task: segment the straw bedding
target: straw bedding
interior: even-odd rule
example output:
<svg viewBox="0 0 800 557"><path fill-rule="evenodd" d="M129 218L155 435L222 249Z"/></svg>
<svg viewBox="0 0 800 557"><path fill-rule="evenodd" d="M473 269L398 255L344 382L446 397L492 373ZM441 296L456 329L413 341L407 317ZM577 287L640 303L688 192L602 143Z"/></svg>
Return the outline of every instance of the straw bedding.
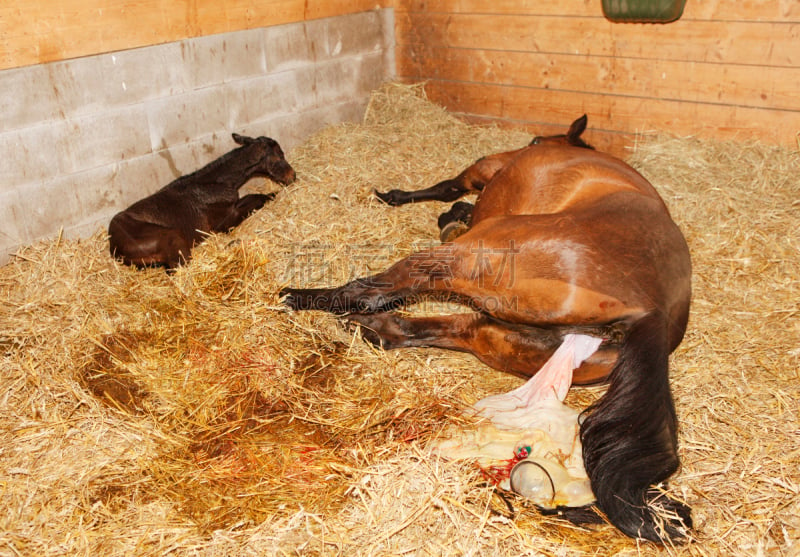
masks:
<svg viewBox="0 0 800 557"><path fill-rule="evenodd" d="M470 463L456 464L427 455L425 444L446 426L461 421L458 411L486 395L512 389L522 381L487 368L470 356L430 349L384 352L371 347L333 317L315 312L289 313L276 298L281 286L332 285L383 269L393 261L437 241L436 216L447 207L439 202L391 209L373 200L371 189L420 189L455 174L482 155L527 144L526 132L465 125L426 100L421 86L389 85L375 92L363 124L331 126L288 154L299 180L231 234L213 236L195 250L193 261L170 276L159 270L135 271L110 260L104 230L85 240L52 240L24 248L0 272L0 382L0 484L5 510L0 516L0 555L262 555L266 554L425 555L650 555L797 555L800 550L800 400L798 370L800 362L800 158L795 150L664 137L642 138L628 159L660 190L687 237L693 253L695 294L689 333L672 358L672 379L679 416L682 468L670 487L695 508L696 538L689 546L661 548L627 539L611 527L579 528L537 513L519 500L493 490ZM583 407L603 390L575 388L567 401ZM247 189L271 192L277 185L254 180Z"/></svg>

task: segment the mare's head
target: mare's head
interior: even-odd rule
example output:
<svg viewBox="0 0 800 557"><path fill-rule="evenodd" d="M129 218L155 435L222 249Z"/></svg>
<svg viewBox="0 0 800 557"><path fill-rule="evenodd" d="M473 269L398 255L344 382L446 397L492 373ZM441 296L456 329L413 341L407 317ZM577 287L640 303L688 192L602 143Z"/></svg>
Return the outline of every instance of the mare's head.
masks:
<svg viewBox="0 0 800 557"><path fill-rule="evenodd" d="M550 136L537 136L531 141L530 145L537 145L543 143L550 143L563 144L590 149L594 149L594 147L583 141L580 137L587 127L588 119L585 114L574 121L566 134L562 134Z"/></svg>
<svg viewBox="0 0 800 557"><path fill-rule="evenodd" d="M271 138L263 136L253 138L233 133L232 136L236 143L243 146L251 146L251 155L257 165L253 175L265 176L280 184L287 185L295 181L296 177L295 171L286 160L283 151L277 142Z"/></svg>

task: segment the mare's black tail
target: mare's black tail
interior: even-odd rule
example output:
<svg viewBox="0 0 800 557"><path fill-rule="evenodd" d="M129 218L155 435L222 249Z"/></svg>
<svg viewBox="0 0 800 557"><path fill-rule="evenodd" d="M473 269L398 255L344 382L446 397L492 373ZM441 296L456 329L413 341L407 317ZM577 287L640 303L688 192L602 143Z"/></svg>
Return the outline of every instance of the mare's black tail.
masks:
<svg viewBox="0 0 800 557"><path fill-rule="evenodd" d="M609 388L605 395L583 412L580 430L585 465L598 506L615 526L627 535L659 542L685 539L692 524L689 507L664 495L656 486L667 479L678 469L677 438L677 419L669 384L668 369L669 349L665 316L654 311L634 323L621 347L618 360L609 378Z"/></svg>

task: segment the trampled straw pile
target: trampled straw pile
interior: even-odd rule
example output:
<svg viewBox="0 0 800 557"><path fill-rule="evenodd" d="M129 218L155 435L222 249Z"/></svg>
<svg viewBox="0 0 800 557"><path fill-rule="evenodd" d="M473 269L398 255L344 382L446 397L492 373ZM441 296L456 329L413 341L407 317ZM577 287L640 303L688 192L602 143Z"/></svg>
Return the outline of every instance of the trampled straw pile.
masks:
<svg viewBox="0 0 800 557"><path fill-rule="evenodd" d="M769 147L669 138L644 138L629 160L659 188L693 251L695 296L689 334L673 356L672 376L681 429L682 469L672 482L672 491L694 507L696 541L673 549L635 543L608 526L584 529L538 514L518 499L493 492L473 466L442 461L425 453L426 443L477 399L518 386L522 381L487 368L468 355L429 349L384 352L371 347L328 314L285 311L276 295L282 286L333 285L380 270L416 249L437 243L436 216L447 207L439 202L391 209L372 198L372 189L419 189L456 174L480 156L524 145L531 139L527 133L465 125L425 100L421 86L390 85L375 93L363 124L331 127L288 154L299 180L231 234L215 236L194 251L194 260L171 276L159 270L135 271L111 261L103 229L86 241L49 241L23 249L0 273L0 346L2 357L0 424L0 487L5 510L0 516L0 554L7 555L465 555L797 555L800 550L800 176L799 152ZM583 406L602 390L574 389L569 401ZM270 192L279 186L254 180L249 189Z"/></svg>

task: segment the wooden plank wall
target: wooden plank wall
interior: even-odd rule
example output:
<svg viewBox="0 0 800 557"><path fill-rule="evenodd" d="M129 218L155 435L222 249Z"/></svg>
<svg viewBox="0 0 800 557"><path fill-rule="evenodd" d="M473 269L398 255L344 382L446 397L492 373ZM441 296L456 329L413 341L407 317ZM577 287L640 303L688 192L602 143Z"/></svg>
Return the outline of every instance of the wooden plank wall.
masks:
<svg viewBox="0 0 800 557"><path fill-rule="evenodd" d="M0 70L5 69L165 43L189 38L360 12L383 7L391 3L387 0L323 0L311 2L307 0L115 0L3 0L0 4Z"/></svg>
<svg viewBox="0 0 800 557"><path fill-rule="evenodd" d="M619 153L634 141L633 133L657 130L683 135L769 142L797 147L800 130L800 0L688 0L682 19L667 25L611 23L603 17L600 0L396 0L397 76L408 81L426 80L429 98L472 120L521 125L541 133L560 133L577 116L588 112L592 138L598 147Z"/></svg>
<svg viewBox="0 0 800 557"><path fill-rule="evenodd" d="M397 76L408 81L427 80L429 98L472 120L525 126L537 133L560 132L575 117L588 112L592 137L599 147L616 151L633 142L632 134L658 130L684 135L797 145L800 117L800 0L688 0L682 19L667 25L614 24L602 17L601 0L323 0L228 0L221 2L194 0L4 0L0 5L0 70L220 33L358 12L378 7L396 8Z"/></svg>

